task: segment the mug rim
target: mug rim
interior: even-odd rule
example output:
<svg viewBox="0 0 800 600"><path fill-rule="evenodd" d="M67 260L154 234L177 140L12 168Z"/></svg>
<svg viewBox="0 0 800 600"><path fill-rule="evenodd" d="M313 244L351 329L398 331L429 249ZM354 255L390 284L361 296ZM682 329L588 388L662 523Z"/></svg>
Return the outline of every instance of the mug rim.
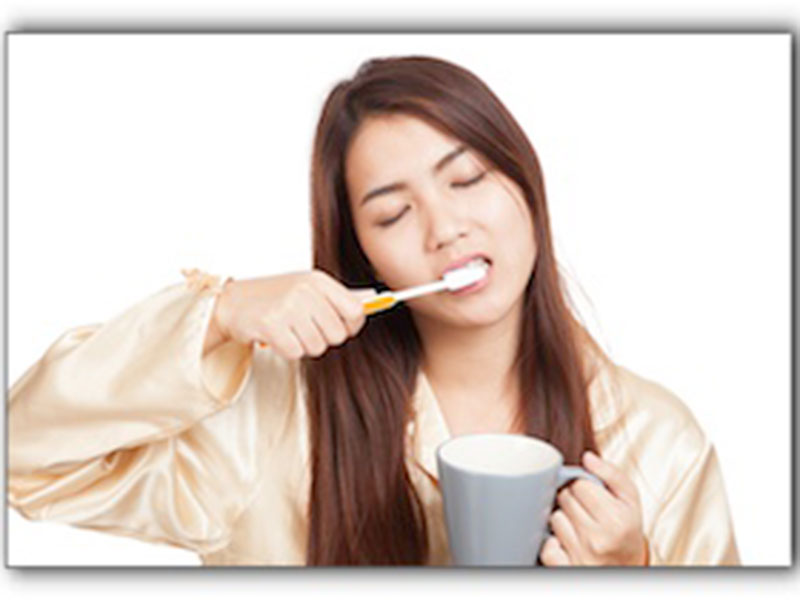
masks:
<svg viewBox="0 0 800 600"><path fill-rule="evenodd" d="M482 476L486 476L508 478L516 478L525 477L552 469L557 469L564 465L564 459L563 455L557 447L550 443L537 437L526 434L512 433L488 433L473 433L454 436L439 444L436 449L436 454L437 460L453 469L466 474L476 474L475 470L467 469L452 462L445 459L442 455L442 451L452 442L462 441L469 438L512 438L524 439L526 443L533 443L546 446L550 450L555 453L556 461L552 465L539 469L522 473L497 473L486 471L476 471ZM441 479L441 472L439 476Z"/></svg>

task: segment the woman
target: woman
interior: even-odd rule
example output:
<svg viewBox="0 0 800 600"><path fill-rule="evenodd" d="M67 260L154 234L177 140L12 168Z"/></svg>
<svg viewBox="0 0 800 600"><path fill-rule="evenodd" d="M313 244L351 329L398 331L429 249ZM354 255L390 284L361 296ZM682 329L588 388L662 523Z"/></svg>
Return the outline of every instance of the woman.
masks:
<svg viewBox="0 0 800 600"><path fill-rule="evenodd" d="M187 284L167 287L105 324L70 329L12 387L9 415L10 503L28 518L55 520L192 549L208 564L449 564L434 450L451 435L482 431L528 433L559 447L567 463L579 463L605 481L606 489L579 480L561 489L539 560L545 565L737 564L738 555L716 454L688 409L671 392L612 363L568 310L553 250L542 175L534 150L519 125L482 81L457 65L423 56L366 61L351 80L339 83L327 98L316 130L312 168L313 270L238 281L190 271ZM490 262L488 280L466 291L423 296L366 319L360 301L383 289L400 289L438 279L448 269L476 255Z"/></svg>

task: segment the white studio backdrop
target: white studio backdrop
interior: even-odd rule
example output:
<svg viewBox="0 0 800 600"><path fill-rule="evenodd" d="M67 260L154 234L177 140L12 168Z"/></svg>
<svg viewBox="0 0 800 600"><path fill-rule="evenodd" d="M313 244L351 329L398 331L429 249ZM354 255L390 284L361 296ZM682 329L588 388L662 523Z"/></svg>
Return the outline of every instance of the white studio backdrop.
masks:
<svg viewBox="0 0 800 600"><path fill-rule="evenodd" d="M313 131L324 98L337 81L351 76L364 59L377 56L424 54L451 60L473 71L493 89L528 133L543 166L557 252L582 317L616 362L674 391L689 407L718 449L743 565L790 564L790 34L223 34L11 34L8 38L9 387L67 327L104 321L165 286L181 281L180 268L191 267L242 278L310 268L309 171ZM9 565L196 565L199 558L187 551L49 523L30 522L8 509Z"/></svg>

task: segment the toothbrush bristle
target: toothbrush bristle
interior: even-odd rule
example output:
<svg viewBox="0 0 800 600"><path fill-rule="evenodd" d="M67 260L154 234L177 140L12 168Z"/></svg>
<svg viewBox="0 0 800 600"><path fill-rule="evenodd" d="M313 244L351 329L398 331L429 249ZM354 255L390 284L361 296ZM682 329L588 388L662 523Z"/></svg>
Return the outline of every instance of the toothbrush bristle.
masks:
<svg viewBox="0 0 800 600"><path fill-rule="evenodd" d="M449 290L454 291L463 288L476 282L483 278L487 269L487 265L479 265L471 264L449 272L444 274L444 279L448 284Z"/></svg>

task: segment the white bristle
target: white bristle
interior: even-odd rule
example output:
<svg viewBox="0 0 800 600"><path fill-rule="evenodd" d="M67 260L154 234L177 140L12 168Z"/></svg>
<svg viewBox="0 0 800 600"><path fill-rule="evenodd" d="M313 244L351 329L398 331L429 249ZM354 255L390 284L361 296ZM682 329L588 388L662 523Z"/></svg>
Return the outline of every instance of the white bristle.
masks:
<svg viewBox="0 0 800 600"><path fill-rule="evenodd" d="M444 274L443 278L449 290L454 291L470 285L482 279L486 273L489 265L483 261L479 262L474 261L466 265Z"/></svg>

